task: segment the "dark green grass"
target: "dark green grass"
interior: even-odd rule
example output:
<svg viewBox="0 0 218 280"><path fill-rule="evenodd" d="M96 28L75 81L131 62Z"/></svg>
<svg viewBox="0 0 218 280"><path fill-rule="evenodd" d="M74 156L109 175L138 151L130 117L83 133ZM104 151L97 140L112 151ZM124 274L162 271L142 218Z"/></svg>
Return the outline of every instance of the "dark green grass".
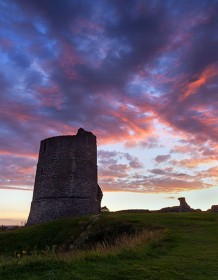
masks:
<svg viewBox="0 0 218 280"><path fill-rule="evenodd" d="M73 219L67 219L27 228L20 229L12 232L0 233L0 249L3 255L0 259L0 280L20 279L24 280L47 279L103 279L128 280L137 279L168 280L173 279L196 280L218 280L218 215L210 213L128 213L123 214L115 213L107 213L92 223L89 217ZM118 236L124 233L133 234L140 233L144 227L148 231L161 233L153 238L142 240L133 246L117 247L113 245L114 237L109 239L114 230ZM32 250L37 247L38 252L46 247L55 244L62 248L61 253L55 254L55 252L38 253L32 256L14 257L5 256L5 254L13 255L14 251L26 249ZM89 249L78 253L65 252L89 224L90 230L83 249ZM112 241L104 250L93 250L91 245L106 241Z"/></svg>
<svg viewBox="0 0 218 280"><path fill-rule="evenodd" d="M88 217L69 219L64 219L51 222L44 224L21 228L15 230L7 231L0 232L0 255L13 255L24 250L29 253L32 251L36 252L48 248L52 248L52 246L60 246L66 243L66 240L72 239L77 237L89 221Z"/></svg>

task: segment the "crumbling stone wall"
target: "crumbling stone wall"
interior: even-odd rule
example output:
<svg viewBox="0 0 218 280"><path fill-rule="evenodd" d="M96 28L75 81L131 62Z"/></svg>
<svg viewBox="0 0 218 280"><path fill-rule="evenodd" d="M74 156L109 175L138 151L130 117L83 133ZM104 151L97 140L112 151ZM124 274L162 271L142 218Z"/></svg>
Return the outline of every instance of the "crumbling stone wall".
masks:
<svg viewBox="0 0 218 280"><path fill-rule="evenodd" d="M212 204L211 209L210 209L206 211L218 213L218 205L213 205Z"/></svg>
<svg viewBox="0 0 218 280"><path fill-rule="evenodd" d="M97 153L96 136L80 128L75 136L59 136L46 139L41 141L34 188L33 198L27 225L30 225L69 216L75 216L99 213L101 206L102 193L97 181Z"/></svg>
<svg viewBox="0 0 218 280"><path fill-rule="evenodd" d="M180 203L180 205L178 206L166 207L159 210L161 212L192 212L196 210L194 209L192 209L187 203L185 199L185 197L182 197L178 198L178 199Z"/></svg>

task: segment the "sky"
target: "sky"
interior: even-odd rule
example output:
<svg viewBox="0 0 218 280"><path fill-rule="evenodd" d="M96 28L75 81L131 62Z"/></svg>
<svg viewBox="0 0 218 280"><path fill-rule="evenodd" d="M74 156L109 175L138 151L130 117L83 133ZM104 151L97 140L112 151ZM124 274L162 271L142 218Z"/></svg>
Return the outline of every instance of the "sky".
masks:
<svg viewBox="0 0 218 280"><path fill-rule="evenodd" d="M102 205L106 205L111 211L122 209L159 209L165 206L178 205L177 197L185 196L188 204L194 208L209 209L212 204L218 204L218 121L218 0L144 0L20 0L0 0L0 194L0 224L26 220L29 213L40 141L46 138L57 135L74 135L80 127L92 132L97 136L98 146L98 181L104 193Z"/></svg>

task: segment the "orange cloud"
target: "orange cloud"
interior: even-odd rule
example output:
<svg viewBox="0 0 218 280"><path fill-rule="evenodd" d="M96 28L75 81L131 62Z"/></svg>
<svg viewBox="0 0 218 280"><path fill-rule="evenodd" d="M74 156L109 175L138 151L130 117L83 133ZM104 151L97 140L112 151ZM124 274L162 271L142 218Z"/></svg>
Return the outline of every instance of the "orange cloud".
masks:
<svg viewBox="0 0 218 280"><path fill-rule="evenodd" d="M179 160L173 160L170 162L174 165L179 166L183 166L189 168L193 168L198 167L202 165L209 165L214 163L218 161L217 160L216 158L189 158L191 159Z"/></svg>
<svg viewBox="0 0 218 280"><path fill-rule="evenodd" d="M202 178L212 178L216 180L218 184L218 166L214 166L216 167L212 167L207 170L203 171L204 172L199 172L199 176Z"/></svg>
<svg viewBox="0 0 218 280"><path fill-rule="evenodd" d="M143 140L149 136L154 134L154 129L152 121L153 121L155 117L152 113L149 115L144 113L144 111L138 108L138 106L134 107L130 107L127 105L120 105L116 110L112 110L108 112L114 120L110 125L110 133L112 129L112 133L105 134L105 132L101 130L97 131L96 129L96 134L98 137L100 144L105 144L117 142L126 142L130 143L130 146L137 144L139 140Z"/></svg>
<svg viewBox="0 0 218 280"><path fill-rule="evenodd" d="M31 158L36 159L38 158L38 154L30 153L20 153L12 151L2 150L0 150L0 156L6 156L4 155L18 157Z"/></svg>
<svg viewBox="0 0 218 280"><path fill-rule="evenodd" d="M104 191L126 191L146 193L173 193L194 190L208 188L212 187L212 184L204 183L199 180L181 180L173 178L167 177L156 178L152 177L142 177L135 180L131 180L128 178L125 179L123 178L114 179L110 178L102 178L99 182L101 186Z"/></svg>
<svg viewBox="0 0 218 280"><path fill-rule="evenodd" d="M209 81L214 77L218 75L218 68L216 64L212 64L206 68L198 77L195 81L188 84L186 90L182 95L180 98L180 101L183 101L191 95L195 94L199 88L206 84Z"/></svg>
<svg viewBox="0 0 218 280"><path fill-rule="evenodd" d="M182 146L174 146L172 150L170 151L173 153L178 153L185 154L183 153L187 154L192 152L193 151L191 147L189 146L184 145Z"/></svg>

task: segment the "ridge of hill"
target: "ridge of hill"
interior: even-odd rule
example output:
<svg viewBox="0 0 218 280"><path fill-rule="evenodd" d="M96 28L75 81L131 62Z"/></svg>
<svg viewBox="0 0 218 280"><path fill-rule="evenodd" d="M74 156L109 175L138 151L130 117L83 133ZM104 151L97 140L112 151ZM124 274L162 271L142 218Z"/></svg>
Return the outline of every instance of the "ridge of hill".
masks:
<svg viewBox="0 0 218 280"><path fill-rule="evenodd" d="M218 231L218 216L214 213L134 213L107 213L84 217L63 219L33 226L20 228L15 230L0 232L0 280L25 279L86 279L90 280L95 279L164 279L206 279L215 280L218 274L218 243L217 239Z"/></svg>

